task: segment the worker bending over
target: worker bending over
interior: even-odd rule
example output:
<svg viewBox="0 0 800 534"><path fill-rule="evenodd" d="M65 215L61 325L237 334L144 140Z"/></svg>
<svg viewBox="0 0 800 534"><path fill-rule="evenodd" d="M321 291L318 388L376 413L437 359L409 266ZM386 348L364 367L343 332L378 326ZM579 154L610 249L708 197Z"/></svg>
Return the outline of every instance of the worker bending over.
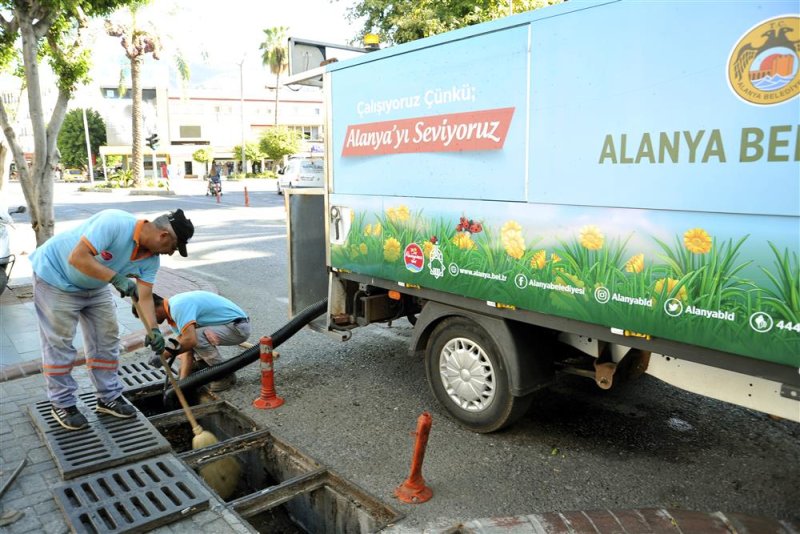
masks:
<svg viewBox="0 0 800 534"><path fill-rule="evenodd" d="M250 319L242 309L230 300L212 292L198 290L176 294L168 299L152 294L157 324L161 324L165 319L177 335L178 347L171 347L170 352L177 353L180 360L180 378L186 378L195 370L220 364L224 361L217 346L235 346L247 340L251 332ZM212 381L209 385L211 392L226 391L236 383L236 375L232 373L217 381ZM155 366L160 366L159 356L155 356L150 363ZM134 307L133 314L139 317Z"/></svg>

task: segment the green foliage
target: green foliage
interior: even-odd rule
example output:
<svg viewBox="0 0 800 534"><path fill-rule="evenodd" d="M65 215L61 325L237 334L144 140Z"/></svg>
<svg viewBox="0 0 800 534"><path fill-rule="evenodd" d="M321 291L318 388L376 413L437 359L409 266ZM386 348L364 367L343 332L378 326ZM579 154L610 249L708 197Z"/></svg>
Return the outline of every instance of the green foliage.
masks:
<svg viewBox="0 0 800 534"><path fill-rule="evenodd" d="M66 167L80 167L84 168L88 166L82 109L73 109L67 113L58 136L57 145L61 155L61 164ZM86 114L88 126L91 151L94 156L99 155L99 147L106 144L106 125L98 112L92 109L87 109Z"/></svg>
<svg viewBox="0 0 800 534"><path fill-rule="evenodd" d="M259 145L260 150L266 158L275 161L281 161L284 156L294 154L300 150L301 142L301 136L297 131L281 126L269 128L261 134Z"/></svg>
<svg viewBox="0 0 800 534"><path fill-rule="evenodd" d="M192 155L193 160L197 162L207 164L213 161L214 157L213 149L209 148L202 148L195 151Z"/></svg>
<svg viewBox="0 0 800 534"><path fill-rule="evenodd" d="M508 15L508 0L359 0L348 11L347 17L350 22L363 18L363 27L357 38L361 40L366 33L377 33L383 42L390 44L398 44L411 41L502 17ZM513 4L514 14L559 3L563 0L514 0Z"/></svg>
<svg viewBox="0 0 800 534"><path fill-rule="evenodd" d="M112 188L130 188L134 186L135 182L132 169L124 169L117 172L111 176L110 180L107 181L108 186Z"/></svg>
<svg viewBox="0 0 800 534"><path fill-rule="evenodd" d="M246 141L245 144L245 154L247 161L258 161L267 157L262 152L258 143ZM241 161L241 145L235 145L232 150L234 160Z"/></svg>
<svg viewBox="0 0 800 534"><path fill-rule="evenodd" d="M286 45L287 37L286 38L287 27L280 26L262 30L265 34L264 39L259 48L262 52L262 64L270 69L273 75L279 75L285 71L288 66L288 50Z"/></svg>

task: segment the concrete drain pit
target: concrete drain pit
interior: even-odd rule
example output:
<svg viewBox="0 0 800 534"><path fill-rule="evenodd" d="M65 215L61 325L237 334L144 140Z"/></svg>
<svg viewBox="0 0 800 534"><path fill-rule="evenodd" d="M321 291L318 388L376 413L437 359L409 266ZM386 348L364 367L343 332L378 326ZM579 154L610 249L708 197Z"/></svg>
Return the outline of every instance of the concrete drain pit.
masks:
<svg viewBox="0 0 800 534"><path fill-rule="evenodd" d="M374 532L399 519L400 515L393 509L362 489L332 472L309 456L266 430L262 430L223 441L211 447L181 453L180 458L196 471L205 465L223 458L234 457L244 468L235 491L226 501L229 507L252 525L259 532L283 533L306 532L320 533L357 532Z"/></svg>
<svg viewBox="0 0 800 534"><path fill-rule="evenodd" d="M234 437L253 432L258 428L255 422L226 401L216 401L214 402L192 406L192 413L202 427L216 436L219 441L224 441ZM183 410L176 410L150 417L149 421L166 439L171 445L174 452L178 454L192 450L192 441L194 436L190 425Z"/></svg>

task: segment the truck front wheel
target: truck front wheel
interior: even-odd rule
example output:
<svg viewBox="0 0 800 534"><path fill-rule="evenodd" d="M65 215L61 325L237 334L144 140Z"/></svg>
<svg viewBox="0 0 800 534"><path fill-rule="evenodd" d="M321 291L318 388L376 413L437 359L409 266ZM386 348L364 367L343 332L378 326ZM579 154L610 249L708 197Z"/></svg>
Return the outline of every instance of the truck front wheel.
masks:
<svg viewBox="0 0 800 534"><path fill-rule="evenodd" d="M462 426L474 432L485 433L496 431L515 421L525 413L531 402L531 396L515 397L510 392L507 368L503 355L494 342L481 326L465 317L451 317L443 321L434 328L426 348L426 369L429 385L435 397Z"/></svg>

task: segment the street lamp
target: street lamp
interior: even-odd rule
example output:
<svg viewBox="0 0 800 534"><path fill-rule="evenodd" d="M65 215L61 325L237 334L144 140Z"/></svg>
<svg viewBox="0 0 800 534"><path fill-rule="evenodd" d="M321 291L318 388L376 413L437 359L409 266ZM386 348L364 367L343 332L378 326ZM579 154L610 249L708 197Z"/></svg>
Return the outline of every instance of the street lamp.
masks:
<svg viewBox="0 0 800 534"><path fill-rule="evenodd" d="M244 104L243 91L243 64L246 57L246 53L239 62L240 72L240 112L241 134L241 157L243 177L246 178L247 170L246 165L245 142Z"/></svg>

